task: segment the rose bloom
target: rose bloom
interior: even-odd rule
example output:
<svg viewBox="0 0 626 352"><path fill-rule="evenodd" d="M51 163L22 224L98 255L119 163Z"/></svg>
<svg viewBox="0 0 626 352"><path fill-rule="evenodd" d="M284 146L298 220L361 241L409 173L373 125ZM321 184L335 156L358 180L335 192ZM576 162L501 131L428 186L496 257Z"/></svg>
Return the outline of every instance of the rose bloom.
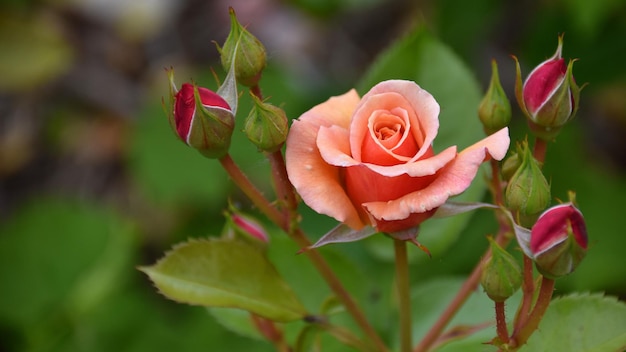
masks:
<svg viewBox="0 0 626 352"><path fill-rule="evenodd" d="M491 157L499 161L506 155L510 140L506 127L458 153L456 146L449 147L438 154L434 153L432 145L439 128L439 105L430 94L411 81L389 80L378 84L360 99L355 89L317 105L294 121L288 136L286 150L286 161L289 178L305 203L317 212L331 216L355 230L369 225L381 232L392 233L415 227L428 218L451 196L458 195L468 188L476 174L480 164Z"/></svg>

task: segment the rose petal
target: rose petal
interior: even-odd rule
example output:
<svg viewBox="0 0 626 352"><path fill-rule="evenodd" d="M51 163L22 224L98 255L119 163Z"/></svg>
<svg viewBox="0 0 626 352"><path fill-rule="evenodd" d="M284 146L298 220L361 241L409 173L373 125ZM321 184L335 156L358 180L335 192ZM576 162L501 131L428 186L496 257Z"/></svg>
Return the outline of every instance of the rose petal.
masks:
<svg viewBox="0 0 626 352"><path fill-rule="evenodd" d="M413 213L422 213L433 209L441 205L451 196L458 195L468 188L475 176L481 163L492 157L497 160L501 160L505 155L508 149L510 141L508 133L508 128L504 128L462 151L452 162L442 169L435 180L427 187L419 191L414 192L398 199L387 202L373 202L362 204L374 219L381 220L401 220L407 218Z"/></svg>
<svg viewBox="0 0 626 352"><path fill-rule="evenodd" d="M337 126L326 127L322 126L319 131L317 139L317 145L323 159L328 163L335 166L346 167L360 165L365 166L374 172L387 177L395 177L405 174L412 177L418 177L432 175L435 173L456 157L456 146L449 147L440 153L429 158L423 159L412 163L389 166L384 166L367 163L360 163L349 155L349 132L346 130Z"/></svg>
<svg viewBox="0 0 626 352"><path fill-rule="evenodd" d="M367 118L367 110L359 111L366 106L368 100L377 95L393 92L402 97L408 106L403 107L408 111L412 126L411 130L414 135L415 140L421 142L420 147L420 151L413 157L413 161L420 159L427 151L422 147L431 145L438 132L439 122L438 117L440 109L438 104L432 95L420 87L413 81L399 80L390 80L379 83L375 86L366 94L362 98L361 103L357 108L351 127L356 126L367 126L364 122L356 122L355 119L360 118ZM364 137L360 133L352 137L355 131L351 129L351 143L354 147L354 140L362 141ZM356 160L360 160L360 154L354 154L356 150L352 149L353 155ZM369 109L379 109L379 106L373 104ZM362 112L366 117L361 116Z"/></svg>
<svg viewBox="0 0 626 352"><path fill-rule="evenodd" d="M427 151L422 147L430 146L436 136L439 125L438 116L440 107L432 96L412 81L396 80L388 80L380 83L373 87L362 99L356 110L350 127L352 155L356 161L361 161L362 155L361 147L366 136L369 132L367 122L372 113L377 110L386 109L390 111L396 108L402 108L408 112L411 125L411 132L421 148L412 159L413 161L421 158Z"/></svg>
<svg viewBox="0 0 626 352"><path fill-rule="evenodd" d="M365 225L361 220L355 208L343 189L338 168L325 162L318 151L316 144L318 132L322 126L338 125L338 127L348 128L351 116L359 100L356 91L352 90L344 95L331 98L306 112L297 120L293 121L286 143L286 163L289 179L307 205L319 213L331 216L355 229L360 229Z"/></svg>

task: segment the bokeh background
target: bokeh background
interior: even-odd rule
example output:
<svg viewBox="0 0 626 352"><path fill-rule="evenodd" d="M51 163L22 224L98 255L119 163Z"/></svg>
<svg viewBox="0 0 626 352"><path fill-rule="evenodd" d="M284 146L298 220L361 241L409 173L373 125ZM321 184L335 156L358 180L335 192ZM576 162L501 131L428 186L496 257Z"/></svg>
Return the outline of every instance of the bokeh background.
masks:
<svg viewBox="0 0 626 352"><path fill-rule="evenodd" d="M160 296L135 266L154 263L173 244L191 237L218 236L224 223L222 212L229 200L253 213L244 197L232 186L217 162L209 161L173 138L160 99L167 94L166 67L174 66L178 83L192 79L215 89L212 70L223 75L214 41L222 43L229 31L228 6L234 6L240 20L266 45L270 62L261 84L266 95L293 119L313 105L356 86L378 54L415 26L423 26L463 60L483 89L489 80L491 58L498 60L502 82L513 101L514 68L511 53L520 59L524 73L554 53L558 33L565 33L564 58L578 58L574 70L578 83L586 83L578 116L549 147L545 167L555 198L566 199L568 190L574 190L589 227L590 246L588 256L575 273L557 283L558 294L588 290L626 298L626 210L626 64L626 3L619 0L470 1L346 0L136 0L12 0L0 4L0 351L198 351L226 351L271 350L271 346L241 331L234 333L217 322L224 318L200 308L176 304ZM421 253L414 254L414 282L466 274L487 246L484 236L495 231L492 213L478 211L455 242L428 261ZM375 302L391 279L389 259L366 244L336 246L324 252L357 290L361 280L368 281L368 291L359 293L375 314L384 314ZM284 275L296 281L302 291L320 297L328 293L310 268L286 273L297 249L269 224L274 255ZM267 163L237 130L231 153L261 188L271 192ZM333 226L333 221L304 209L303 225L314 240ZM513 134L521 139L528 129L514 104Z"/></svg>

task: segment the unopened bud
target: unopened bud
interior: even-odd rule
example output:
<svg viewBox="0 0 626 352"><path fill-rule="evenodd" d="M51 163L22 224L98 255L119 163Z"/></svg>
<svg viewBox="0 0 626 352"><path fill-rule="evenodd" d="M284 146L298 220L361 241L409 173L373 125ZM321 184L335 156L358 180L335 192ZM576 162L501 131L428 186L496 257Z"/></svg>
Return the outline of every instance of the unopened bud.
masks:
<svg viewBox="0 0 626 352"><path fill-rule="evenodd" d="M178 91L174 85L173 71L169 69L168 74L170 82L170 101L172 105L168 109L168 116L170 124L179 139L209 158L219 158L228 152L235 122L233 112L229 104L218 94L206 88L200 87L185 82Z"/></svg>
<svg viewBox="0 0 626 352"><path fill-rule="evenodd" d="M526 141L518 146L518 157L521 157L521 163L517 170L510 179L505 191L505 199L507 207L519 216L521 221L521 225L528 227L540 213L549 206L551 200L550 187L540 168L538 161L534 158Z"/></svg>
<svg viewBox="0 0 626 352"><path fill-rule="evenodd" d="M534 134L543 139L549 140L554 138L568 121L572 119L578 109L580 92L581 88L576 83L573 76L573 59L567 65L562 57L563 36L559 36L557 49L554 55L536 67L528 76L522 86L520 66L516 58L516 96L521 109L527 115L529 125Z"/></svg>
<svg viewBox="0 0 626 352"><path fill-rule="evenodd" d="M511 118L511 107L508 99L500 82L496 60L492 60L492 74L490 83L487 91L479 106L478 113L480 119L483 125L485 132L490 135L509 125Z"/></svg>
<svg viewBox="0 0 626 352"><path fill-rule="evenodd" d="M503 161L501 171L503 180L507 181L511 179L512 177L519 168L522 162L522 161L518 153L513 151L510 156Z"/></svg>
<svg viewBox="0 0 626 352"><path fill-rule="evenodd" d="M218 46L218 50L221 55L221 61L225 70L229 70L232 62L232 58L235 57L235 73L237 81L246 86L251 87L257 84L266 65L266 52L264 46L260 41L238 22L235 12L230 7L231 28L230 32L222 48Z"/></svg>
<svg viewBox="0 0 626 352"><path fill-rule="evenodd" d="M284 110L273 105L262 101L254 95L252 95L254 105L250 113L244 123L244 131L250 141L254 144L261 150L267 152L273 152L281 148L286 139L288 131L288 120Z"/></svg>
<svg viewBox="0 0 626 352"><path fill-rule="evenodd" d="M520 288L522 281L521 269L513 256L503 249L491 238L489 238L491 250L491 256L484 264L481 279L481 285L488 296L495 302L502 302L510 297Z"/></svg>
<svg viewBox="0 0 626 352"><path fill-rule="evenodd" d="M551 208L542 213L531 230L530 241L530 250L538 270L545 276L554 279L568 274L575 270L586 254L588 240L586 226L582 213L571 203L565 203Z"/></svg>

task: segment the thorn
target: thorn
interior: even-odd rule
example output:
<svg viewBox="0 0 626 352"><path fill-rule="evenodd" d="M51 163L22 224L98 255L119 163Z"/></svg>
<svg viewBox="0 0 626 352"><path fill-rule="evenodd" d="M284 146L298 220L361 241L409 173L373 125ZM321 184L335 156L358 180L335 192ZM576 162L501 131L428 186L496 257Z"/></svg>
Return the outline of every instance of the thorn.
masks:
<svg viewBox="0 0 626 352"><path fill-rule="evenodd" d="M432 256L430 252L427 247L426 247L419 242L414 238L413 238L409 240L411 241L410 242L417 246L420 249L424 252L432 259Z"/></svg>

